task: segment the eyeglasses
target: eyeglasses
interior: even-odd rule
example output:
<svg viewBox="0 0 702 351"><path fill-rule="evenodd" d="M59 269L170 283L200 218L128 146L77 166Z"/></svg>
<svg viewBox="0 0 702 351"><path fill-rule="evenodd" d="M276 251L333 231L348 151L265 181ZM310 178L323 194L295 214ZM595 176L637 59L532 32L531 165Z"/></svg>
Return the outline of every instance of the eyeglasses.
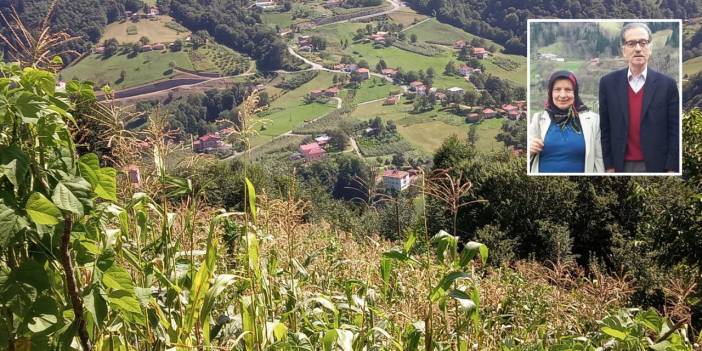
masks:
<svg viewBox="0 0 702 351"><path fill-rule="evenodd" d="M637 40L632 40L624 42L624 46L628 47L629 48L634 48L638 45L642 48L646 48L650 45L650 41L645 39L643 39L636 41Z"/></svg>

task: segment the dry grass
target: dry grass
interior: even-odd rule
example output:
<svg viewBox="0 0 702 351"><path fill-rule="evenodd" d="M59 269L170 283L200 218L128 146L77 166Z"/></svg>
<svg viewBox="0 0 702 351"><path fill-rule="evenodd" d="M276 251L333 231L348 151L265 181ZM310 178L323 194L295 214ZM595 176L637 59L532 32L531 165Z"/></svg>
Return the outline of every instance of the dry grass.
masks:
<svg viewBox="0 0 702 351"><path fill-rule="evenodd" d="M117 39L121 44L125 44L137 42L143 36L148 37L151 42L172 42L178 39L184 39L190 36L190 32L178 32L166 26L166 24L174 20L170 16L162 15L155 20L143 19L137 22L127 21L116 22L106 26L100 42L112 38ZM127 34L127 28L131 26L136 26L137 30L137 34L131 35Z"/></svg>

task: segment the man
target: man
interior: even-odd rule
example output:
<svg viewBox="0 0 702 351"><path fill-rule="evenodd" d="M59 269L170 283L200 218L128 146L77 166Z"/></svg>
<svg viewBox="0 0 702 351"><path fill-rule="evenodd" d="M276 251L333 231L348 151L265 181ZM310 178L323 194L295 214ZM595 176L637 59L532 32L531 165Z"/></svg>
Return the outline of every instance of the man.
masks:
<svg viewBox="0 0 702 351"><path fill-rule="evenodd" d="M604 164L607 172L679 172L679 99L677 83L671 78L653 70L647 66L652 50L652 39L651 30L644 23L630 23L623 27L620 34L623 56L628 64L627 68L606 74L599 82L599 101L601 138Z"/></svg>

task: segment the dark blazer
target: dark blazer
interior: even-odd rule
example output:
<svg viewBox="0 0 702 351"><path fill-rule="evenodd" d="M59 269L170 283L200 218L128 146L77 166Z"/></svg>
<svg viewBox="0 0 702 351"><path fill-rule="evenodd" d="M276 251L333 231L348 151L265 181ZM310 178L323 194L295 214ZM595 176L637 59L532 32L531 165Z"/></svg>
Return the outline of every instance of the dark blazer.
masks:
<svg viewBox="0 0 702 351"><path fill-rule="evenodd" d="M644 89L640 134L641 145L647 172L656 172L679 171L679 125L680 121L679 108L679 96L677 84L674 79L648 68ZM628 133L628 93L629 85L627 77L628 67L608 74L601 78L599 85L599 108L602 148L605 169L615 168L617 172L623 172Z"/></svg>

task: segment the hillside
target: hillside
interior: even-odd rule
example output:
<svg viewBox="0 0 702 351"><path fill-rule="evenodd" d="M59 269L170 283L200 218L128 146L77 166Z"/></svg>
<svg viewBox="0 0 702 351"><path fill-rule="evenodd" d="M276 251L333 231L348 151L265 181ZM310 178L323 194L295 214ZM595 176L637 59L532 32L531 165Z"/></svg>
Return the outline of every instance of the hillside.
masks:
<svg viewBox="0 0 702 351"><path fill-rule="evenodd" d="M435 14L439 20L463 29L469 32L495 41L500 44L505 46L506 52L522 55L526 55L526 28L525 23L528 18L689 18L699 16L702 9L696 0L670 0L660 1L634 0L625 5L617 1L607 0L598 0L592 1L586 6L578 2L568 2L548 0L530 0L511 3L508 7L499 2L486 2L479 0L443 0L439 1L419 0L408 0L407 3L420 12L426 14Z"/></svg>

